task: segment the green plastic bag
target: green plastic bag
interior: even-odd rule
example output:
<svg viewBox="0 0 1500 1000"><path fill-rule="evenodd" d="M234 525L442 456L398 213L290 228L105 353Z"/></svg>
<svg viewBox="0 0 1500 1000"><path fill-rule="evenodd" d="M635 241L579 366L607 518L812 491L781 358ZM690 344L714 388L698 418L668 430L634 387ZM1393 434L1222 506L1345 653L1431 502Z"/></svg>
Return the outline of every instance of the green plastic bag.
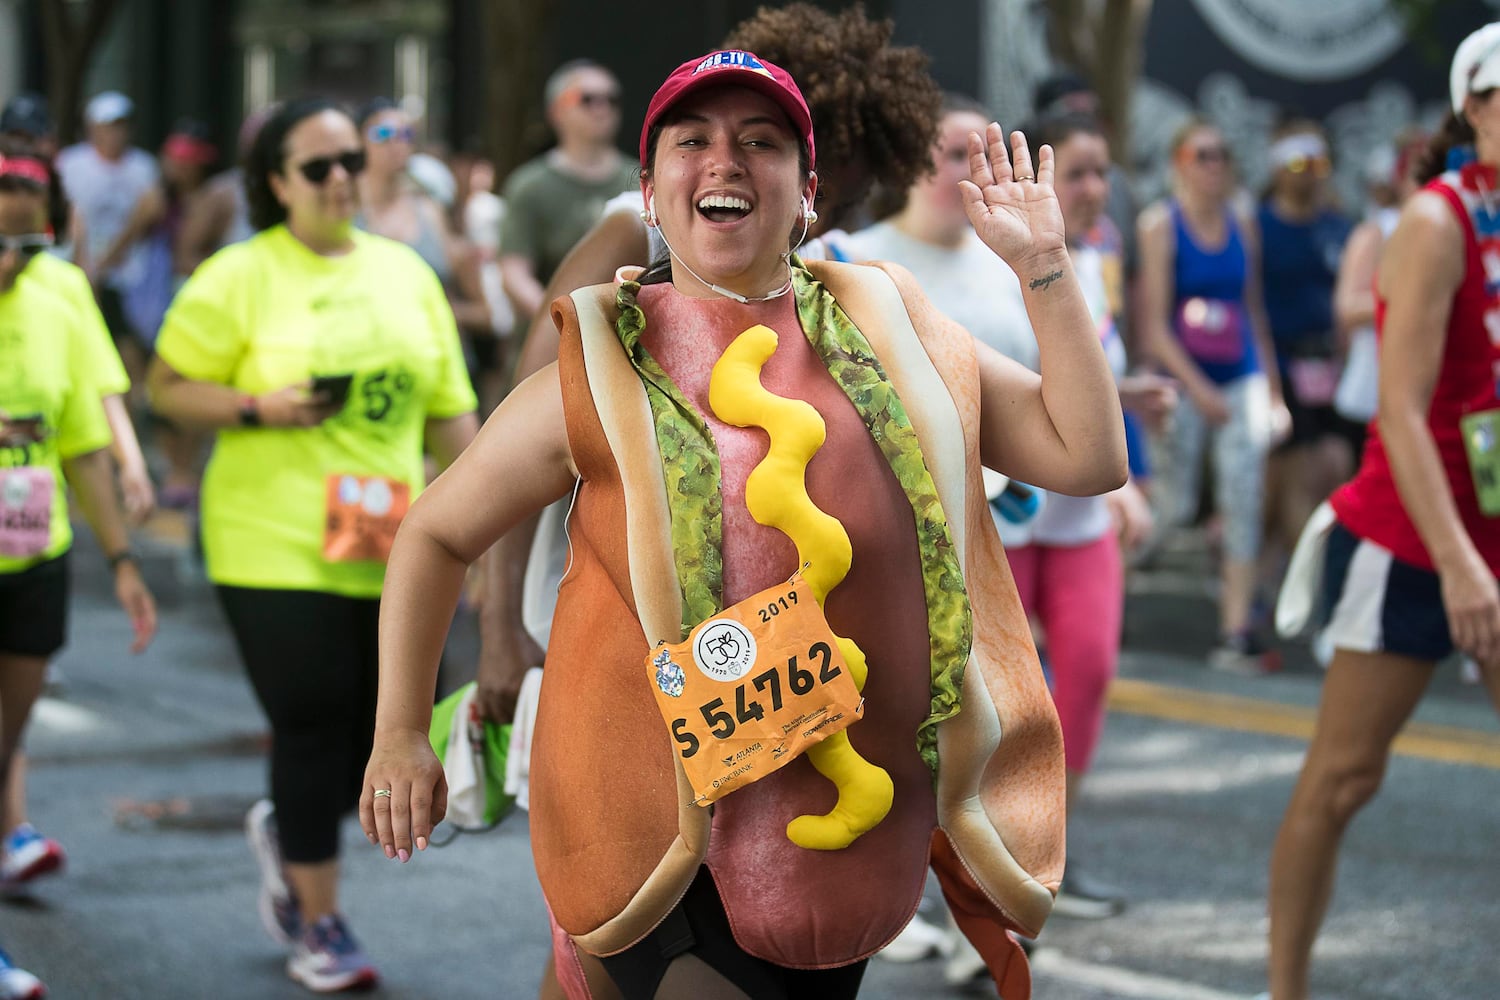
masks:
<svg viewBox="0 0 1500 1000"><path fill-rule="evenodd" d="M449 792L446 820L459 830L481 830L493 827L512 809L515 799L505 793L506 762L512 726L498 725L479 718L475 699L476 685L471 681L435 705L429 735L435 753L443 764Z"/></svg>

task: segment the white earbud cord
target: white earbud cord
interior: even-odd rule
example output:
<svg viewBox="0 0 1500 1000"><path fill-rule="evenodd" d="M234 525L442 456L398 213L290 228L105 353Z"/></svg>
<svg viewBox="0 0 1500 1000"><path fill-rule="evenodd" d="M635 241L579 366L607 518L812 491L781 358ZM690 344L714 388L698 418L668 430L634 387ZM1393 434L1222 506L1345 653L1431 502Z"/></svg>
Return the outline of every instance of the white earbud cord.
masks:
<svg viewBox="0 0 1500 1000"><path fill-rule="evenodd" d="M791 267L789 257L805 241L810 224L808 213L803 214L803 231L796 244L792 249L780 255L788 267L788 279L779 289L764 296L747 297L712 283L703 278L684 260L676 253L667 239L663 228L657 219L655 227L673 259L679 263L698 281L716 293L744 304L774 300L789 293L792 289ZM654 202L647 212L654 218Z"/></svg>

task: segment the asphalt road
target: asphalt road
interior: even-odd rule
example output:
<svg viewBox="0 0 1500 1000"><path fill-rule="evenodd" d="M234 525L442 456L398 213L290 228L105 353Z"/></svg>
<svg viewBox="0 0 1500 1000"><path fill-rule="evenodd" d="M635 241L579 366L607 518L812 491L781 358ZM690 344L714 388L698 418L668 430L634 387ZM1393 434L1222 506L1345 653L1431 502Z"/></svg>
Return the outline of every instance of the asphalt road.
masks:
<svg viewBox="0 0 1500 1000"><path fill-rule="evenodd" d="M159 640L144 657L127 654L127 626L99 584L102 568L88 550L80 551L71 644L58 661L65 686L39 705L28 740L33 756L31 811L36 824L68 846L67 871L0 909L0 942L62 998L268 998L304 996L281 973L284 956L262 933L255 912L255 872L239 827L244 810L264 787L264 727L211 598L182 553L157 551L151 571L169 600ZM1052 918L1033 961L1038 1000L1214 1000L1252 997L1264 984L1266 867L1270 846L1302 755L1307 712L1316 700L1319 674L1302 650L1289 650L1285 672L1251 679L1209 673L1198 659L1213 630L1202 565L1189 556L1175 558L1133 583L1119 701L1070 834L1070 856L1130 898L1127 914L1103 922ZM1494 929L1500 926L1500 867L1494 859L1500 792L1500 727L1481 693L1448 671L1418 712L1430 738L1393 762L1384 792L1349 833L1338 889L1316 958L1316 995L1354 1000L1497 996ZM377 996L396 998L533 998L548 945L543 905L532 869L524 813L487 835L466 837L403 866L383 859L348 825L344 909L385 977ZM908 964L873 961L862 996L879 999L995 995L945 987L940 957ZM455 628L455 660L472 647L472 622ZM935 892L927 915L942 920Z"/></svg>

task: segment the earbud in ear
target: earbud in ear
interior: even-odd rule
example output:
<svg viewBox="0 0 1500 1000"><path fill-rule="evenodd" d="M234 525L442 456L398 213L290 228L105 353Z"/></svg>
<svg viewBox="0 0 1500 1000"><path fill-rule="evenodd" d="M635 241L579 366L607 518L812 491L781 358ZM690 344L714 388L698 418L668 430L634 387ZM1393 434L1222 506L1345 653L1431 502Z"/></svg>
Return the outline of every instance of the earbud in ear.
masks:
<svg viewBox="0 0 1500 1000"><path fill-rule="evenodd" d="M657 224L657 220L654 211L654 194L648 200L646 209L641 212L640 216L644 224L651 228L655 228Z"/></svg>

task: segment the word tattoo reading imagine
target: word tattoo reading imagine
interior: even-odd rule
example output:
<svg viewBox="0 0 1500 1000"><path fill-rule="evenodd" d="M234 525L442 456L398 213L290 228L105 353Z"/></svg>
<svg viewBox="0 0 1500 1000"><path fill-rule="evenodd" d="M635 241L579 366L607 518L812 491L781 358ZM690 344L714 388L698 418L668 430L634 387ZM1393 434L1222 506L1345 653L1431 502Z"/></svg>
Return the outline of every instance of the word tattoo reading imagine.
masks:
<svg viewBox="0 0 1500 1000"><path fill-rule="evenodd" d="M1058 270L1037 278L1032 279L1029 284L1030 289L1035 290L1045 290L1054 282L1063 277L1063 272Z"/></svg>

